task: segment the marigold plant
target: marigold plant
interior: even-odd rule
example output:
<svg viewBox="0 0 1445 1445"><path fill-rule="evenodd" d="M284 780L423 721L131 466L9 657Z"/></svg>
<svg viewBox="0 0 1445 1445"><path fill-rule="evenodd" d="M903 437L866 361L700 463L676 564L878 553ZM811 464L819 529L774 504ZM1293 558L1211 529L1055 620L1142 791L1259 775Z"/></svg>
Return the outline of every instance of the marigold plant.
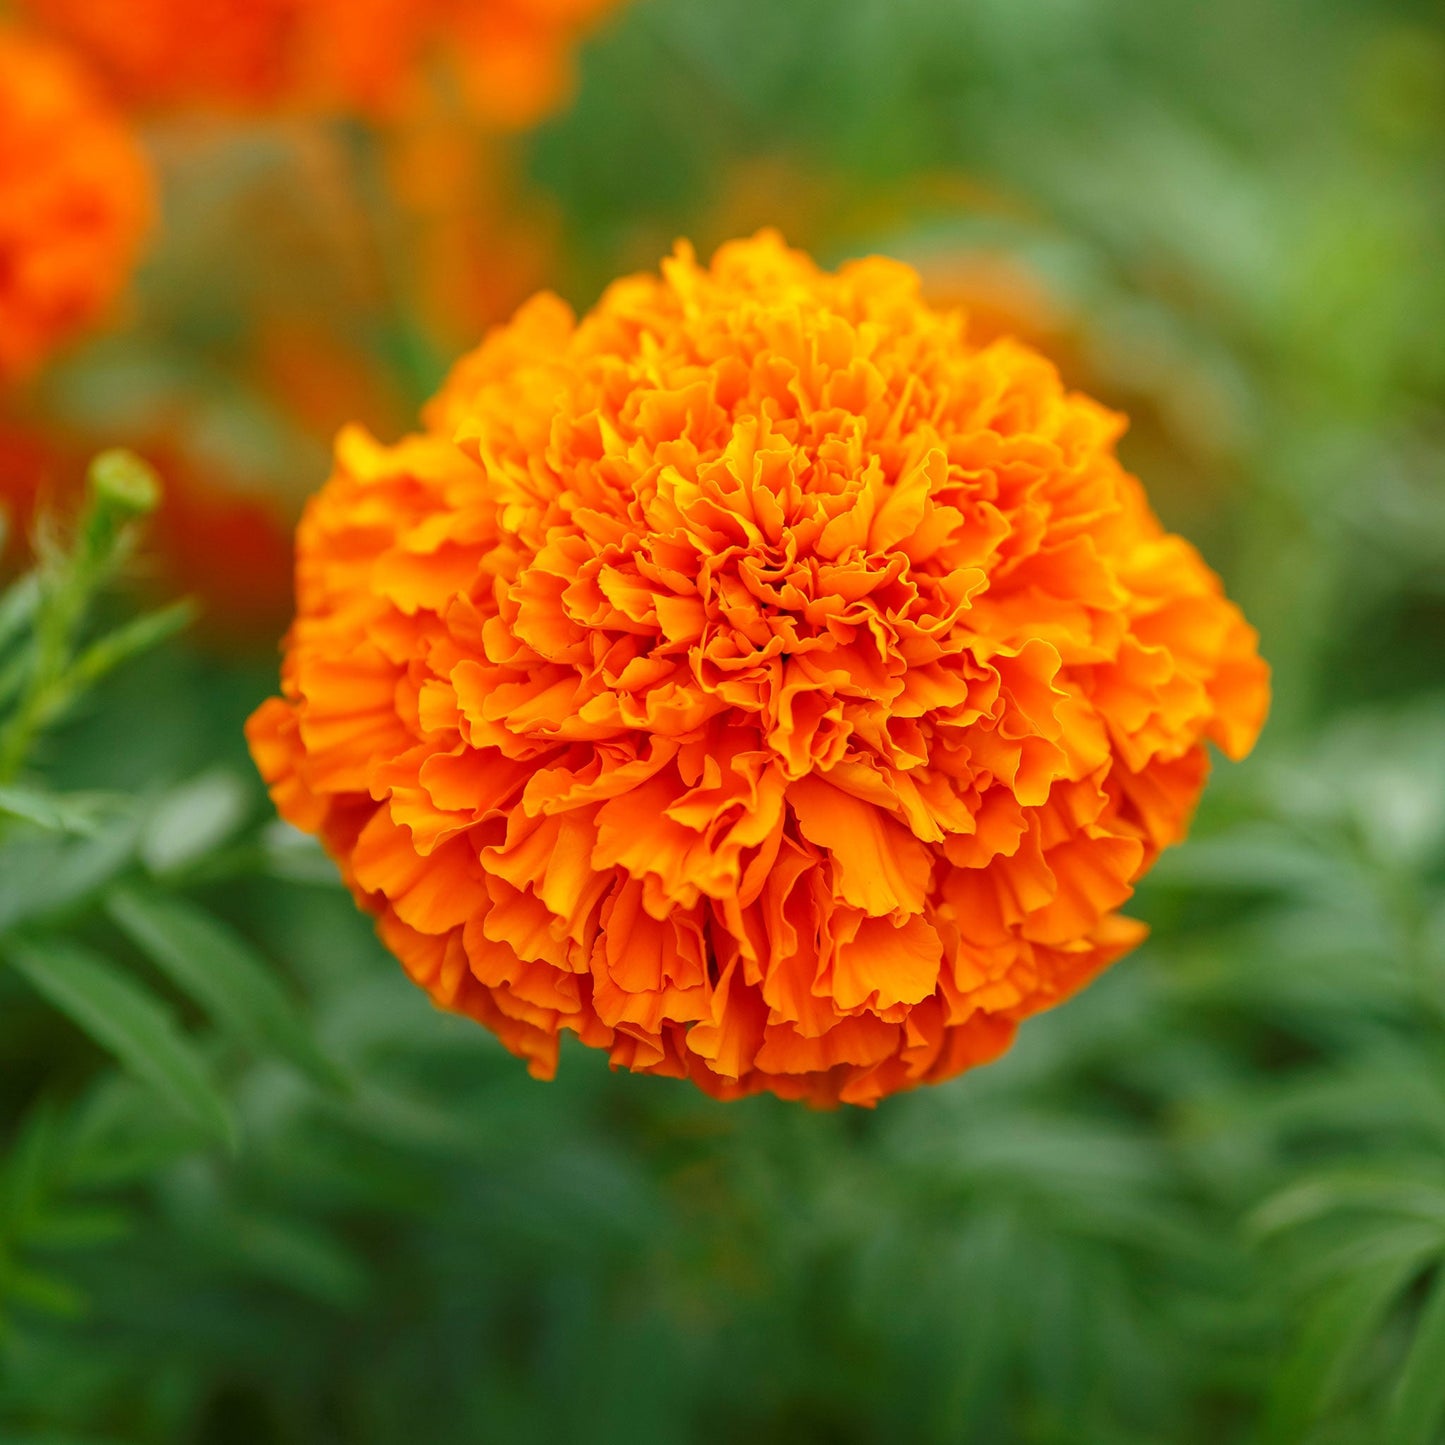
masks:
<svg viewBox="0 0 1445 1445"><path fill-rule="evenodd" d="M384 939L437 1004L480 1019L540 1077L552 1074L564 1029L633 1070L689 1078L720 1098L766 1090L819 1103L863 1103L995 1058L1024 1018L1067 997L1142 936L1117 910L1162 847L1180 837L1207 773L1206 739L1236 758L1249 749L1266 713L1267 680L1252 631L1190 544L1164 531L1113 450L1123 419L1063 386L1048 360L1009 339L971 346L962 314L929 309L909 268L872 258L829 275L767 233L724 247L706 269L682 246L661 272L620 280L580 322L554 296L539 296L458 365L417 434L389 447L352 428L339 438L334 475L309 507L298 536L298 615L287 642L282 691L250 721L252 751L284 817L321 836Z"/></svg>
<svg viewBox="0 0 1445 1445"><path fill-rule="evenodd" d="M176 429L129 437L135 449L163 482L163 493L134 573L138 580L157 582L165 591L194 597L200 604L199 634L215 644L256 646L275 636L291 604L290 549L286 512L277 497L249 490L223 474ZM44 516L53 519L64 533L82 510L88 464L98 449L80 433L61 440L49 431L0 419L0 578L33 561L28 543Z"/></svg>
<svg viewBox="0 0 1445 1445"><path fill-rule="evenodd" d="M62 50L0 25L0 382L23 378L56 349L101 318L128 279L153 213L152 179L147 162L123 120L106 103L84 73Z"/></svg>
<svg viewBox="0 0 1445 1445"><path fill-rule="evenodd" d="M401 104L429 66L442 65L460 79L476 112L496 125L515 126L534 123L562 100L571 81L571 49L579 35L617 0L22 0L33 17L88 53L127 97L142 105L264 109L278 107L386 113Z"/></svg>

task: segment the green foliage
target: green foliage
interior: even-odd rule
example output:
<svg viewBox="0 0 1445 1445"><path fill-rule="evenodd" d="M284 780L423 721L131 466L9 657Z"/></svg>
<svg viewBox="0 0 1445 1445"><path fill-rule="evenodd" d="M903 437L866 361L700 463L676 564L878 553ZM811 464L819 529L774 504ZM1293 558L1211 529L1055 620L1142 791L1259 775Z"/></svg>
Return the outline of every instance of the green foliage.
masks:
<svg viewBox="0 0 1445 1445"><path fill-rule="evenodd" d="M48 940L41 942L15 941L8 946L9 962L32 986L140 1078L150 1084L219 1139L229 1144L234 1134L226 1106L211 1084L203 1061L179 1033L170 1012L101 957L72 943Z"/></svg>
<svg viewBox="0 0 1445 1445"><path fill-rule="evenodd" d="M181 876L198 855L211 855L254 808L254 790L217 772L161 793L54 791L35 779L0 786L0 963L12 971L0 984L8 1024L20 1002L9 997L16 979L147 1088L140 1094L119 1093L106 1073L65 1106L64 1070L40 1069L41 1094L21 1114L0 1181L0 1327L9 1332L14 1310L71 1318L84 1314L87 1297L61 1269L32 1265L31 1255L104 1245L130 1230L130 1214L117 1202L91 1202L83 1196L90 1184L116 1184L202 1150L237 1148L235 1109L218 1080L219 1042L189 1030L173 1005L138 968L113 961L86 940L108 916L120 930L111 942L140 950L181 995L197 1001L222 1032L256 1055L284 1059L327 1089L341 1088L341 1074L324 1054L267 961L202 908L156 891L161 879ZM85 701L110 671L167 640L191 617L189 604L171 605L93 634L90 618L135 549L137 526L160 502L156 477L133 457L115 452L99 456L91 468L85 508L69 541L41 532L37 566L0 593L0 627L11 707L0 716L0 755L7 776L20 775L45 734ZM287 1232L277 1226L256 1236L284 1250Z"/></svg>
<svg viewBox="0 0 1445 1445"><path fill-rule="evenodd" d="M261 1056L271 1054L290 1062L323 1086L337 1086L340 1076L317 1046L294 1007L276 981L270 964L219 922L185 902L123 888L110 895L107 908L112 918L176 985L210 1014L214 1022Z"/></svg>
<svg viewBox="0 0 1445 1445"><path fill-rule="evenodd" d="M192 612L185 602L130 621L92 641L84 641L85 617L97 594L123 566L131 552L139 520L154 511L160 500L159 482L146 464L128 453L113 451L97 457L87 478L86 506L71 544L65 547L43 530L38 536L39 562L32 572L8 590L0 609L0 702L10 709L0 722L0 784L11 782L25 762L39 734L59 721L83 694L116 667L182 629Z"/></svg>
<svg viewBox="0 0 1445 1445"><path fill-rule="evenodd" d="M718 1106L683 1086L610 1074L597 1055L569 1048L556 1084L536 1084L475 1025L434 1013L382 952L312 843L276 824L243 755L241 720L274 683L272 666L206 652L167 611L126 623L104 593L129 551L133 520L96 512L0 597L0 1434L3 1445L389 1445L559 1440L787 1445L1439 1445L1445 1438L1445 443L1443 35L1429 7L1407 3L849 0L640 0L586 56L580 102L532 143L531 166L567 218L567 290L583 301L619 269L651 263L673 236L778 219L836 256L875 246L919 259L971 242L1022 255L1078 316L1077 376L1136 417L1124 450L1168 520L1197 539L1263 632L1279 701L1258 756L1219 771L1188 844L1165 857L1131 906L1153 939L1068 1006L1034 1022L1000 1064L866 1113L816 1114L768 1099ZM800 203L798 216L754 215L725 195L752 162L781 153L796 170L768 204ZM374 340L404 394L432 369L409 317ZM206 317L155 342L184 355Z"/></svg>

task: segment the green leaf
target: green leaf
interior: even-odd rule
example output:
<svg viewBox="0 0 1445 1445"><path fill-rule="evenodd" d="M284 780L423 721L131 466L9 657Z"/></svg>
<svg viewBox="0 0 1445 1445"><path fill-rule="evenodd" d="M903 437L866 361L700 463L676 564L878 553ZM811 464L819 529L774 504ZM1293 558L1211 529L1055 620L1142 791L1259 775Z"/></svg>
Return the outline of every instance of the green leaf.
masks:
<svg viewBox="0 0 1445 1445"><path fill-rule="evenodd" d="M110 894L106 904L113 919L148 956L220 1026L258 1054L279 1054L324 1088L339 1088L344 1082L338 1068L319 1050L305 1021L278 982L272 966L229 929L203 911L187 903L123 887Z"/></svg>
<svg viewBox="0 0 1445 1445"><path fill-rule="evenodd" d="M277 819L262 832L261 848L266 870L273 876L290 882L336 889L339 883L337 866L327 855L316 839Z"/></svg>
<svg viewBox="0 0 1445 1445"><path fill-rule="evenodd" d="M17 840L0 851L0 934L24 923L63 912L86 902L133 861L137 831L134 818L121 816L96 837L76 840L48 833Z"/></svg>
<svg viewBox="0 0 1445 1445"><path fill-rule="evenodd" d="M235 1131L228 1107L213 1084L198 1053L180 1031L169 1008L103 958L72 942L49 940L11 940L5 947L10 962L37 990L136 1075L173 1100L182 1110L205 1125L210 1134L229 1145L234 1144Z"/></svg>
<svg viewBox="0 0 1445 1445"><path fill-rule="evenodd" d="M1445 1416L1445 1267L1438 1271L1420 1316L1414 1338L1395 1391L1387 1426L1386 1445L1433 1445Z"/></svg>
<svg viewBox="0 0 1445 1445"><path fill-rule="evenodd" d="M1245 1224L1249 1232L1261 1238L1303 1225L1338 1211L1363 1210L1445 1226L1445 1177L1432 1162L1428 1172L1384 1169L1342 1169L1309 1177L1274 1194L1255 1210Z"/></svg>
<svg viewBox="0 0 1445 1445"><path fill-rule="evenodd" d="M4 647L27 627L38 610L41 594L38 576L32 572L19 579L0 595L0 648Z"/></svg>
<svg viewBox="0 0 1445 1445"><path fill-rule="evenodd" d="M3 1171L0 1175L0 1225L11 1235L21 1233L39 1212L47 1185L47 1177L53 1166L57 1132L54 1106L43 1097L25 1115L5 1157Z"/></svg>
<svg viewBox="0 0 1445 1445"><path fill-rule="evenodd" d="M1325 1415L1343 1387L1351 1369L1381 1325L1389 1309L1424 1261L1422 1253L1417 1250L1388 1262L1385 1267L1363 1271L1334 1288L1310 1314L1295 1347L1276 1376L1269 1404L1264 1440L1271 1445L1291 1445L1303 1436L1309 1424Z"/></svg>
<svg viewBox="0 0 1445 1445"><path fill-rule="evenodd" d="M189 600L183 600L156 611L139 617L103 637L80 654L65 677L63 685L68 697L84 690L121 664L152 649L189 625L197 613L197 606Z"/></svg>
<svg viewBox="0 0 1445 1445"><path fill-rule="evenodd" d="M24 691L33 671L35 661L33 649L22 647L0 664L0 707L9 707L16 696Z"/></svg>
<svg viewBox="0 0 1445 1445"><path fill-rule="evenodd" d="M140 843L140 857L149 871L157 875L174 871L211 853L227 840L244 821L253 801L249 788L234 773L217 770L202 775L168 792L159 802L145 826Z"/></svg>
<svg viewBox="0 0 1445 1445"><path fill-rule="evenodd" d="M155 1110L153 1092L127 1074L113 1073L100 1077L77 1109L67 1176L73 1184L90 1190L129 1186L207 1147L208 1137L190 1114Z"/></svg>
<svg viewBox="0 0 1445 1445"><path fill-rule="evenodd" d="M126 1237L134 1227L134 1218L123 1208L100 1205L59 1205L49 1207L28 1226L20 1236L26 1245L52 1250L88 1249Z"/></svg>
<svg viewBox="0 0 1445 1445"><path fill-rule="evenodd" d="M252 1211L226 1222L222 1244L225 1250L249 1272L273 1279L284 1287L339 1308L355 1308L366 1296L370 1283L363 1265L325 1232L301 1220Z"/></svg>
<svg viewBox="0 0 1445 1445"><path fill-rule="evenodd" d="M94 836L99 828L98 813L115 804L115 799L102 794L83 794L57 795L21 787L0 787L0 814L26 821L47 830L82 836Z"/></svg>
<svg viewBox="0 0 1445 1445"><path fill-rule="evenodd" d="M0 1270L0 1295L44 1313L67 1318L77 1317L85 1310L86 1299L74 1286L56 1277L17 1266L11 1265Z"/></svg>

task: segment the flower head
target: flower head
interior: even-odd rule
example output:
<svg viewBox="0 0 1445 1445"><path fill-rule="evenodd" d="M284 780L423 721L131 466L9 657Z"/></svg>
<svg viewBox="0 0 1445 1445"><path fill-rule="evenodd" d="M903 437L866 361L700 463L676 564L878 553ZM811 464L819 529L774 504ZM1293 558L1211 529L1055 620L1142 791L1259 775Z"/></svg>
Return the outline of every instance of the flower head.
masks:
<svg viewBox="0 0 1445 1445"><path fill-rule="evenodd" d="M197 106L249 110L279 108L385 113L394 109L430 66L449 64L479 115L499 126L531 125L561 101L571 81L570 53L576 37L617 0L21 0L28 13L92 57L126 96L144 106Z"/></svg>
<svg viewBox="0 0 1445 1445"><path fill-rule="evenodd" d="M96 322L127 282L152 214L152 183L148 166L130 132L68 56L45 43L0 26L0 383L23 377L60 346Z"/></svg>
<svg viewBox="0 0 1445 1445"><path fill-rule="evenodd" d="M438 1004L482 1020L539 1075L551 1075L564 1029L631 1069L690 1078L710 1092L863 1103L996 1057L1024 1018L1066 997L1142 936L1117 910L1162 847L1180 836L1206 775L1206 738L1239 757L1262 725L1268 685L1252 632L1192 547L1163 530L1113 452L1122 419L1062 387L1050 363L1018 343L969 344L962 316L928 309L908 268L873 258L829 275L767 233L724 247L706 269L682 246L656 276L622 279L582 321L544 294L458 365L418 434L388 448L351 429L299 532L298 615L287 644L282 689L250 722L251 748L284 817L321 836L388 944Z"/></svg>

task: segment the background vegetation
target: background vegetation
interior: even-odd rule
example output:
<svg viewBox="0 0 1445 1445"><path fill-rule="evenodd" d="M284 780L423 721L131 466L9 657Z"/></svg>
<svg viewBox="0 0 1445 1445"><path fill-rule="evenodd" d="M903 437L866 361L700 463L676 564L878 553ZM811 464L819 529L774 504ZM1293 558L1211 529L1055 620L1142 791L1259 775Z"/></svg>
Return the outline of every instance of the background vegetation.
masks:
<svg viewBox="0 0 1445 1445"><path fill-rule="evenodd" d="M576 106L506 151L508 190L487 225L539 217L511 251L579 303L686 232L703 246L769 221L828 260L877 248L918 261L936 292L991 307L1058 353L1066 375L1136 418L1124 450L1168 521L1196 538L1262 632L1278 703L1257 755L1218 772L1189 844L1165 859L1134 902L1153 939L1070 1006L1030 1024L1003 1063L868 1112L816 1114L766 1098L719 1106L684 1086L608 1074L604 1058L571 1048L555 1085L536 1084L480 1028L433 1012L377 945L319 855L275 824L243 750L241 720L274 685L274 633L217 640L227 611L143 652L181 619L100 584L119 567L114 501L0 602L0 699L43 647L53 689L7 763L17 699L0 729L0 1432L5 1445L399 1445L403 1442L1018 1442L1022 1445L1430 1445L1445 1438L1445 164L1445 27L1424 0L640 0L585 49ZM203 417L207 451L302 496L324 477L323 434L343 408L393 435L462 344L426 236L394 194L395 141L363 127L167 123L150 132L166 183L166 221L130 323L52 372L37 405L101 435L144 408ZM291 326L269 350L256 328Z"/></svg>

